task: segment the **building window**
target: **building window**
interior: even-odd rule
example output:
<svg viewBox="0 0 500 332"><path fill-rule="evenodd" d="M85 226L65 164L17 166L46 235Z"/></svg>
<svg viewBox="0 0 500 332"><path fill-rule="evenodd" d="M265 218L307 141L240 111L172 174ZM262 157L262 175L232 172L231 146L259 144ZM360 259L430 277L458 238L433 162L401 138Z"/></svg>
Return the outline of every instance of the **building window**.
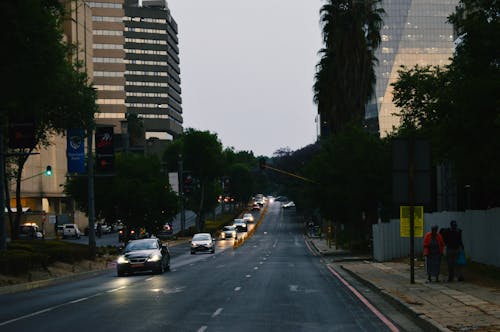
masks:
<svg viewBox="0 0 500 332"><path fill-rule="evenodd" d="M123 49L123 45L119 44L93 44L93 48L96 49Z"/></svg>
<svg viewBox="0 0 500 332"><path fill-rule="evenodd" d="M94 89L95 88L100 91L124 91L124 87L121 85L94 85Z"/></svg>
<svg viewBox="0 0 500 332"><path fill-rule="evenodd" d="M104 71L94 71L94 76L97 77L124 77L124 73L122 72Z"/></svg>
<svg viewBox="0 0 500 332"><path fill-rule="evenodd" d="M125 101L124 99L97 99L96 102L97 104L106 105L122 105L126 102Z"/></svg>

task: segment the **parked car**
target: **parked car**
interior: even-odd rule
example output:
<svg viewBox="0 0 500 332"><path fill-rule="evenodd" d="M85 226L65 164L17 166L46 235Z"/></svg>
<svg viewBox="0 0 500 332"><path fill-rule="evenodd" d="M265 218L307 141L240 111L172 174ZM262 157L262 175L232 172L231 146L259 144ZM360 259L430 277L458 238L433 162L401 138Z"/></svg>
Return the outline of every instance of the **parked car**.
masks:
<svg viewBox="0 0 500 332"><path fill-rule="evenodd" d="M143 271L150 271L160 274L170 269L170 253L167 247L161 243L160 239L154 238L135 240L129 242L124 249L123 254L118 257L117 262L117 275L120 276L127 274Z"/></svg>
<svg viewBox="0 0 500 332"><path fill-rule="evenodd" d="M62 237L64 238L73 237L78 239L80 238L82 233L81 232L76 224L64 224L63 226L63 230Z"/></svg>
<svg viewBox="0 0 500 332"><path fill-rule="evenodd" d="M282 206L282 208L287 209L285 208L290 208L295 207L295 203L292 201L291 201L284 203Z"/></svg>
<svg viewBox="0 0 500 332"><path fill-rule="evenodd" d="M236 238L237 234L236 227L232 225L228 225L230 226L224 226L221 232L221 238L223 239Z"/></svg>
<svg viewBox="0 0 500 332"><path fill-rule="evenodd" d="M252 223L254 222L254 218L252 214L251 213L247 213L243 215L243 220L248 223Z"/></svg>
<svg viewBox="0 0 500 332"><path fill-rule="evenodd" d="M234 219L233 224L233 226L235 226L237 232L246 232L247 230L247 225L244 219Z"/></svg>
<svg viewBox="0 0 500 332"><path fill-rule="evenodd" d="M190 244L191 244L191 254L195 254L197 252L201 251L205 252L208 251L213 254L215 251L215 241L212 237L210 233L198 233L193 235L193 237Z"/></svg>
<svg viewBox="0 0 500 332"><path fill-rule="evenodd" d="M19 231L19 239L43 239L44 235L41 230L36 223L25 223L20 226Z"/></svg>

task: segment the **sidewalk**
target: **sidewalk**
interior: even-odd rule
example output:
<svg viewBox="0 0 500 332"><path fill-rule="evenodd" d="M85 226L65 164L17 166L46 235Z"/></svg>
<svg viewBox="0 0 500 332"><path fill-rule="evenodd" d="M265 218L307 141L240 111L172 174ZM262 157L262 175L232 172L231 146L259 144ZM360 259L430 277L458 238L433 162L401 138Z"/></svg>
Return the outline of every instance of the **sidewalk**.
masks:
<svg viewBox="0 0 500 332"><path fill-rule="evenodd" d="M408 313L423 321L428 326L437 331L500 331L500 289L484 287L465 282L452 282L426 283L426 273L422 262L416 262L415 267L415 284L410 284L410 268L409 263L399 262L374 262L366 257L353 257L347 252L330 248L325 240L317 238L307 238L328 264L335 268L342 268L373 289L379 292ZM441 276L443 280L447 277Z"/></svg>

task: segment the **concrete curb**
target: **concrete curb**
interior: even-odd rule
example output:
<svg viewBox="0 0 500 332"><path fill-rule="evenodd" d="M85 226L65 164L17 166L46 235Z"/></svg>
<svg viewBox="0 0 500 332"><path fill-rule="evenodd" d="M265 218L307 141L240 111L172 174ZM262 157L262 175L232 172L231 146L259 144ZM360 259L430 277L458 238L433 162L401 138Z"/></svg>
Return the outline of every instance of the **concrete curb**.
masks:
<svg viewBox="0 0 500 332"><path fill-rule="evenodd" d="M73 274L65 276L60 277L41 280L32 282L22 283L14 285L0 287L0 295L11 294L30 290L59 284L71 281L75 281L93 277L109 272L115 268L112 267L105 268L107 269L96 270Z"/></svg>

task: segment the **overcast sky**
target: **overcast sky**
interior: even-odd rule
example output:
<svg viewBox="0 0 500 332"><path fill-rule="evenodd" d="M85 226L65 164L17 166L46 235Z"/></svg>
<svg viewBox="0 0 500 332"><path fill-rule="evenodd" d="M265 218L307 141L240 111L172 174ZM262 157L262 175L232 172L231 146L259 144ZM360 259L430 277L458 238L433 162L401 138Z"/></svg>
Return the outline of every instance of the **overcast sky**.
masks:
<svg viewBox="0 0 500 332"><path fill-rule="evenodd" d="M170 10L179 27L179 40L184 126L216 133L225 147L234 147L237 151L252 150L255 155L271 156L279 148L287 147L296 150L316 141L315 109L312 88L316 64L319 58L317 53L321 46L321 33L319 23L319 10L322 4L322 0L168 0Z"/></svg>

